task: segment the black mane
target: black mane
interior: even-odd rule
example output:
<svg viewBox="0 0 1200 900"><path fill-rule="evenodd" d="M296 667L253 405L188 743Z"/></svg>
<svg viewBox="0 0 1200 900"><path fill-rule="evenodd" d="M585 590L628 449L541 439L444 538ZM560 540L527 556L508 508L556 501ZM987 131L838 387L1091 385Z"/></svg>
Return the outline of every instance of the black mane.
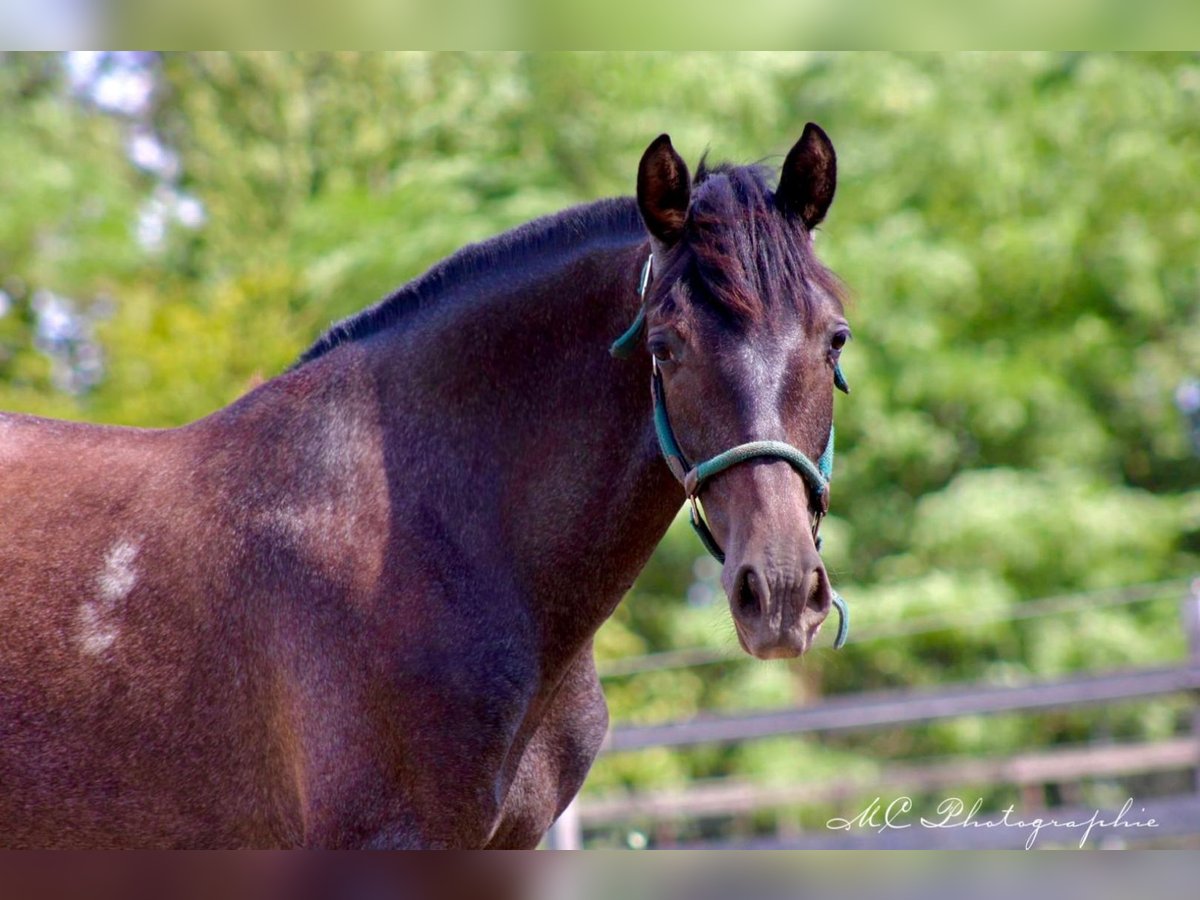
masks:
<svg viewBox="0 0 1200 900"><path fill-rule="evenodd" d="M644 228L633 198L612 198L570 208L532 221L487 240L465 246L371 306L334 324L297 359L293 369L318 358L339 346L377 333L393 325L441 294L445 286L492 271L498 266L531 253L554 253L577 247L594 235L641 233Z"/></svg>

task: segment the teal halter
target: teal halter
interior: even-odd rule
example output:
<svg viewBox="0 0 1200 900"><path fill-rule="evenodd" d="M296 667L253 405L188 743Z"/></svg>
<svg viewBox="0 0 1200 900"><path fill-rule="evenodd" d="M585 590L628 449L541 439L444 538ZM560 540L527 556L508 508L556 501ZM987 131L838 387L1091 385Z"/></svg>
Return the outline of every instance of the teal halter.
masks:
<svg viewBox="0 0 1200 900"><path fill-rule="evenodd" d="M818 533L821 518L827 513L834 452L834 430L831 426L825 449L816 463L796 447L781 441L763 440L738 445L694 466L689 463L675 437L668 415L661 372L656 358L652 357L652 385L655 429L660 449L669 469L683 487L690 506L690 522L702 543L711 555L723 564L725 556L700 511L697 497L706 480L734 466L752 459L764 457L784 460L798 472L808 485L814 510L813 537L818 549L822 546ZM614 357L627 358L633 351L645 329L646 311L645 299L651 275L653 258L651 253L643 267L639 283L639 293L642 305L632 325L611 345L610 352ZM839 614L839 624L834 646L840 649L846 641L849 625L848 608L843 598L831 588L833 603ZM839 365L835 365L835 386L848 394L849 389Z"/></svg>

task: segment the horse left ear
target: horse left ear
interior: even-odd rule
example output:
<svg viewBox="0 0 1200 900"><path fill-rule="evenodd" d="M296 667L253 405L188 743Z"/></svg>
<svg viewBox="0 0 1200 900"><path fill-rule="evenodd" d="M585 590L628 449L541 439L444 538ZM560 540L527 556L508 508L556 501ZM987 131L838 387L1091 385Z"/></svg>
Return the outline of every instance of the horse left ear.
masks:
<svg viewBox="0 0 1200 900"><path fill-rule="evenodd" d="M836 157L832 143L826 133L813 122L806 125L801 137L786 156L776 194L777 205L786 213L798 215L810 230L823 220L832 202L836 185Z"/></svg>
<svg viewBox="0 0 1200 900"><path fill-rule="evenodd" d="M673 147L669 136L663 133L648 146L640 162L637 178L637 202L643 219L650 234L664 245L669 246L677 241L682 234L690 203L690 176L686 165Z"/></svg>

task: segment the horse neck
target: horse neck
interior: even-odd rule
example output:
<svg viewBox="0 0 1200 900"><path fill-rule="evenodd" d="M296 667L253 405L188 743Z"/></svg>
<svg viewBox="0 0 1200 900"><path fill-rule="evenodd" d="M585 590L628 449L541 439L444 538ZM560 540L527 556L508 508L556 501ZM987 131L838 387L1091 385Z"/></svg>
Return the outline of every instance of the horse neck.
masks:
<svg viewBox="0 0 1200 900"><path fill-rule="evenodd" d="M496 270L473 284L448 288L470 296L441 298L421 321L399 326L366 341L362 361L380 399L385 466L392 497L406 497L406 503L393 503L393 527L409 530L414 509L434 509L446 531L457 532L461 569L493 586L508 584L538 622L547 643L567 652L585 643L611 613L659 542L681 501L681 494L660 456L653 429L649 358L645 353L624 361L611 358L607 348L638 312L637 280L648 249L640 235L602 240L562 259L513 265L524 274Z"/></svg>

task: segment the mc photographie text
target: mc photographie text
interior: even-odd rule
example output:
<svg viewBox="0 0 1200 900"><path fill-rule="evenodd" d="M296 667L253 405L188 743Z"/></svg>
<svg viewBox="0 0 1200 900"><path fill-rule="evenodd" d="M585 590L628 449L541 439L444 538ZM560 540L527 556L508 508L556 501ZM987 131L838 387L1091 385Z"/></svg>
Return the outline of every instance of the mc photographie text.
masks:
<svg viewBox="0 0 1200 900"><path fill-rule="evenodd" d="M1096 830L1153 829L1159 826L1153 818L1139 819L1131 815L1134 801L1129 798L1117 813L1108 818L1097 808L1086 818L1056 818L1052 816L1021 818L1012 804L993 817L978 818L984 800L976 799L972 805L957 797L947 798L938 803L934 817L918 816L913 811L914 804L910 797L903 796L886 803L878 796L851 818L834 817L827 821L826 826L829 830L851 831L857 829L869 829L881 834L886 831L907 829L915 826L931 829L1011 828L1029 832L1024 849L1032 849L1044 829L1068 829L1080 832L1078 844L1081 849Z"/></svg>

